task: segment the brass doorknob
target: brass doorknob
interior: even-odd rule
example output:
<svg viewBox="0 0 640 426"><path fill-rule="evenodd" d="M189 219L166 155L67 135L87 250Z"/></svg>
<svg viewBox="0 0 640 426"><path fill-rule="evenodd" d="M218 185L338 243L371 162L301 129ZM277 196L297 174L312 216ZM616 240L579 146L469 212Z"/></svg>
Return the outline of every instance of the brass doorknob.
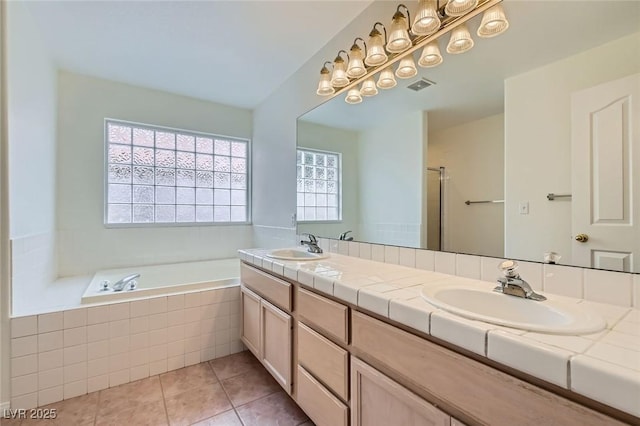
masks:
<svg viewBox="0 0 640 426"><path fill-rule="evenodd" d="M575 240L581 243L584 243L588 241L589 239L588 235L586 234L581 234L583 233L576 235Z"/></svg>

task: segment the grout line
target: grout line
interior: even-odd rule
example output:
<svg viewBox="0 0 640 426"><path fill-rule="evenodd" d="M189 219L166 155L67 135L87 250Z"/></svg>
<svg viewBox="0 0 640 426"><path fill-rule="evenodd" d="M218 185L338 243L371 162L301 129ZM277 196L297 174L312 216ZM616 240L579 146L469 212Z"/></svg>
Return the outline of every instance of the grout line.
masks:
<svg viewBox="0 0 640 426"><path fill-rule="evenodd" d="M213 367L211 361L213 360L208 360L210 361L206 361L217 380L226 397L231 406L231 408L238 419L243 426L246 426L236 409L227 391L222 382L216 373L214 368Z"/></svg>
<svg viewBox="0 0 640 426"><path fill-rule="evenodd" d="M160 374L158 374L158 379L161 391L163 404L165 411L165 417L167 421L167 425L171 425L170 420L168 416L168 411L166 403L166 398L164 390L160 376Z"/></svg>

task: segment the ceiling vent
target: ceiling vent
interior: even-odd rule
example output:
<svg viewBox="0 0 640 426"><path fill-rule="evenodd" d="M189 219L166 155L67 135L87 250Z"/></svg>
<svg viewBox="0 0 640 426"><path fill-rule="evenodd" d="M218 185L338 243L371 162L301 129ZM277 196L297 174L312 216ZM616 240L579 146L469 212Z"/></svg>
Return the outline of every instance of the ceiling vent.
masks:
<svg viewBox="0 0 640 426"><path fill-rule="evenodd" d="M421 78L421 79L416 81L408 86L406 87L416 92L424 89L432 85L436 84L436 83L425 78Z"/></svg>

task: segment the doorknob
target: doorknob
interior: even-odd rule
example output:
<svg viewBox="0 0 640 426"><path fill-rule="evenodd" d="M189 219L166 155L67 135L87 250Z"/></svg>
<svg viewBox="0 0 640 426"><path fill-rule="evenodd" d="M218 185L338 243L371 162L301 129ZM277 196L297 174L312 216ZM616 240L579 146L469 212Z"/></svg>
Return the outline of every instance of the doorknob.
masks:
<svg viewBox="0 0 640 426"><path fill-rule="evenodd" d="M581 234L583 233L576 235L575 240L581 243L586 243L589 239L588 235L586 234Z"/></svg>

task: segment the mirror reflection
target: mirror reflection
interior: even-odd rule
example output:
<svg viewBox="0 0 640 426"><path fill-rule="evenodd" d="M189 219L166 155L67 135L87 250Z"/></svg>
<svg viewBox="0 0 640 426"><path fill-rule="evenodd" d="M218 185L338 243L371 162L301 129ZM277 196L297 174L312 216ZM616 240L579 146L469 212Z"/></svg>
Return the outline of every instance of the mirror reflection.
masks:
<svg viewBox="0 0 640 426"><path fill-rule="evenodd" d="M640 182L640 142L638 134L640 111L632 99L640 95L640 3L620 1L548 2L505 0L503 6L510 23L509 31L493 39L476 39L473 49L461 55L445 54L446 36L439 40L444 62L435 68L418 68L418 74L357 104L347 104L342 93L298 119L297 211L299 233L306 232L335 239L348 230L346 237L359 241L544 262L545 253L554 252L561 256L557 263L636 272L640 272L640 191L632 182ZM338 180L329 188L327 156L335 156L337 167L330 173ZM407 87L422 79L424 88L415 92ZM480 23L478 16L468 24L473 35Z"/></svg>

